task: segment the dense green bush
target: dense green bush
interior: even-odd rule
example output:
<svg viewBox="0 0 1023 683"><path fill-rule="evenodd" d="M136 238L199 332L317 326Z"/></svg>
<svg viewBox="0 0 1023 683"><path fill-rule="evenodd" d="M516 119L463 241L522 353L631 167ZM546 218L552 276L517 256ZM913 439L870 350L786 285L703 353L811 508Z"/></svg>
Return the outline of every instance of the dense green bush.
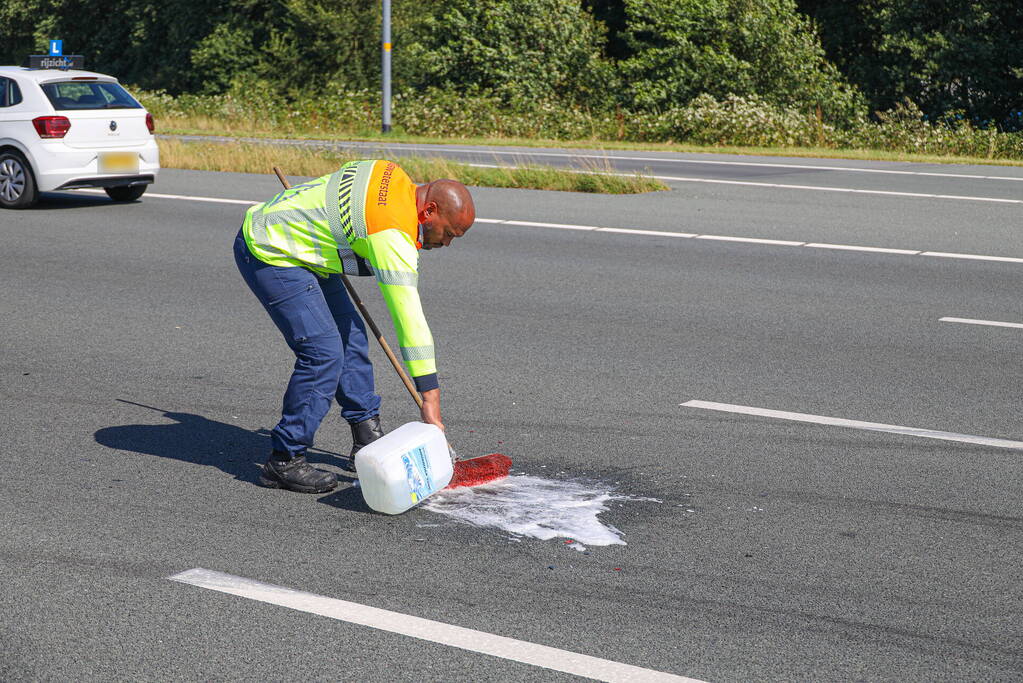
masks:
<svg viewBox="0 0 1023 683"><path fill-rule="evenodd" d="M1000 132L992 128L978 128L963 116L952 113L942 121L930 122L918 106L910 100L905 100L890 110L877 113L877 122L864 121L850 130L835 132L834 141L835 146L891 150L939 155L964 156L997 159L1023 159L1023 132Z"/></svg>
<svg viewBox="0 0 1023 683"><path fill-rule="evenodd" d="M838 68L869 97L871 110L889 110L908 98L919 104L931 121L960 111L978 125L995 125L1004 130L1023 130L1023 59L1020 47L1023 42L1023 3L1018 0L927 0L876 0L838 3L831 0L797 0L802 10L819 20L825 51Z"/></svg>
<svg viewBox="0 0 1023 683"><path fill-rule="evenodd" d="M757 98L777 106L811 111L820 108L824 119L845 125L864 112L862 95L847 84L835 68L825 59L813 24L797 10L793 0L626 0L626 29L632 55L621 63L622 75L630 85L630 101L641 110L665 110L685 105L704 93L719 99L732 95Z"/></svg>
<svg viewBox="0 0 1023 683"><path fill-rule="evenodd" d="M568 103L602 106L617 88L613 66L601 56L605 30L574 0L446 0L435 14L426 14L396 53L400 83L415 89L431 87L462 92L487 92L514 106L538 100L556 100Z"/></svg>

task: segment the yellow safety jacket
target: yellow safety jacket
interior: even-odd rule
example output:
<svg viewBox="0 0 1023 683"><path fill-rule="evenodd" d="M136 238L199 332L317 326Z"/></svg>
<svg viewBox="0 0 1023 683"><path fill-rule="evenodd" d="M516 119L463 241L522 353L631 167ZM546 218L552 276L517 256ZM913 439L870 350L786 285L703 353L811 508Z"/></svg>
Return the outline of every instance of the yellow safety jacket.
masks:
<svg viewBox="0 0 1023 683"><path fill-rule="evenodd" d="M286 267L304 267L321 276L338 273L375 276L394 323L403 360L418 389L424 391L437 387L436 365L433 339L423 313L417 287L419 250L422 246L415 197L416 186L404 171L393 162L381 160L348 162L336 172L295 186L248 210L242 228L248 248L255 257L270 265Z"/></svg>

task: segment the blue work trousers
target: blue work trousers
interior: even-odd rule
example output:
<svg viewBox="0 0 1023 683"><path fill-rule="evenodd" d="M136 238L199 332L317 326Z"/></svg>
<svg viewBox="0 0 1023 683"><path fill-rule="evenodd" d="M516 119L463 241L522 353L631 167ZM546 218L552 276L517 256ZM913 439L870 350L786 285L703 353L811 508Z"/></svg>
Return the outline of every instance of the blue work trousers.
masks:
<svg viewBox="0 0 1023 683"><path fill-rule="evenodd" d="M343 418L350 423L361 422L378 414L381 399L375 392L373 369L368 357L368 344L365 326L350 298L339 275L321 278L301 267L280 267L266 264L251 254L240 231L234 245L235 259L242 277L273 320L297 358L283 401L282 418L272 432L272 449L297 455L313 444L314 435L336 397Z"/></svg>

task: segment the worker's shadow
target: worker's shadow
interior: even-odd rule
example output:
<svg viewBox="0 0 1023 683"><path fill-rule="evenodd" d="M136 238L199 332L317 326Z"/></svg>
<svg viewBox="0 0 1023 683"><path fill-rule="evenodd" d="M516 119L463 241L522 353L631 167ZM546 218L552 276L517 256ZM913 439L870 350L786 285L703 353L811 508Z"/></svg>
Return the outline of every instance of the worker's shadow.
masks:
<svg viewBox="0 0 1023 683"><path fill-rule="evenodd" d="M129 401L117 399L123 402L157 411L174 422L169 424L132 424L102 428L95 432L94 437L97 443L113 449L179 460L199 465L216 467L239 480L258 486L261 467L271 449L269 432L264 429L253 431L190 413L165 411ZM321 497L320 501L336 507L360 511L368 511L359 490L349 485L327 496ZM355 477L337 469L343 461L340 454L316 448L307 452L307 460L313 464L327 464L338 475L342 485L353 482Z"/></svg>

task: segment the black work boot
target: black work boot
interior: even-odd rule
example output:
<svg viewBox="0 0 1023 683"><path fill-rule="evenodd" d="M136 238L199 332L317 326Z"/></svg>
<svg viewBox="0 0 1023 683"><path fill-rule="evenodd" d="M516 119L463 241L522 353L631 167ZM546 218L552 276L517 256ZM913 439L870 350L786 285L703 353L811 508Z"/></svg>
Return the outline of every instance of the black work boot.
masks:
<svg viewBox="0 0 1023 683"><path fill-rule="evenodd" d="M304 453L290 458L286 452L274 451L263 466L263 473L259 479L263 485L275 488L281 488L304 493L323 493L333 490L337 485L337 476L330 472L316 469L307 462Z"/></svg>
<svg viewBox="0 0 1023 683"><path fill-rule="evenodd" d="M379 416L377 415L361 422L350 424L353 441L353 445L349 457L353 459L353 464L355 455L361 448L378 439L384 435L381 428Z"/></svg>

